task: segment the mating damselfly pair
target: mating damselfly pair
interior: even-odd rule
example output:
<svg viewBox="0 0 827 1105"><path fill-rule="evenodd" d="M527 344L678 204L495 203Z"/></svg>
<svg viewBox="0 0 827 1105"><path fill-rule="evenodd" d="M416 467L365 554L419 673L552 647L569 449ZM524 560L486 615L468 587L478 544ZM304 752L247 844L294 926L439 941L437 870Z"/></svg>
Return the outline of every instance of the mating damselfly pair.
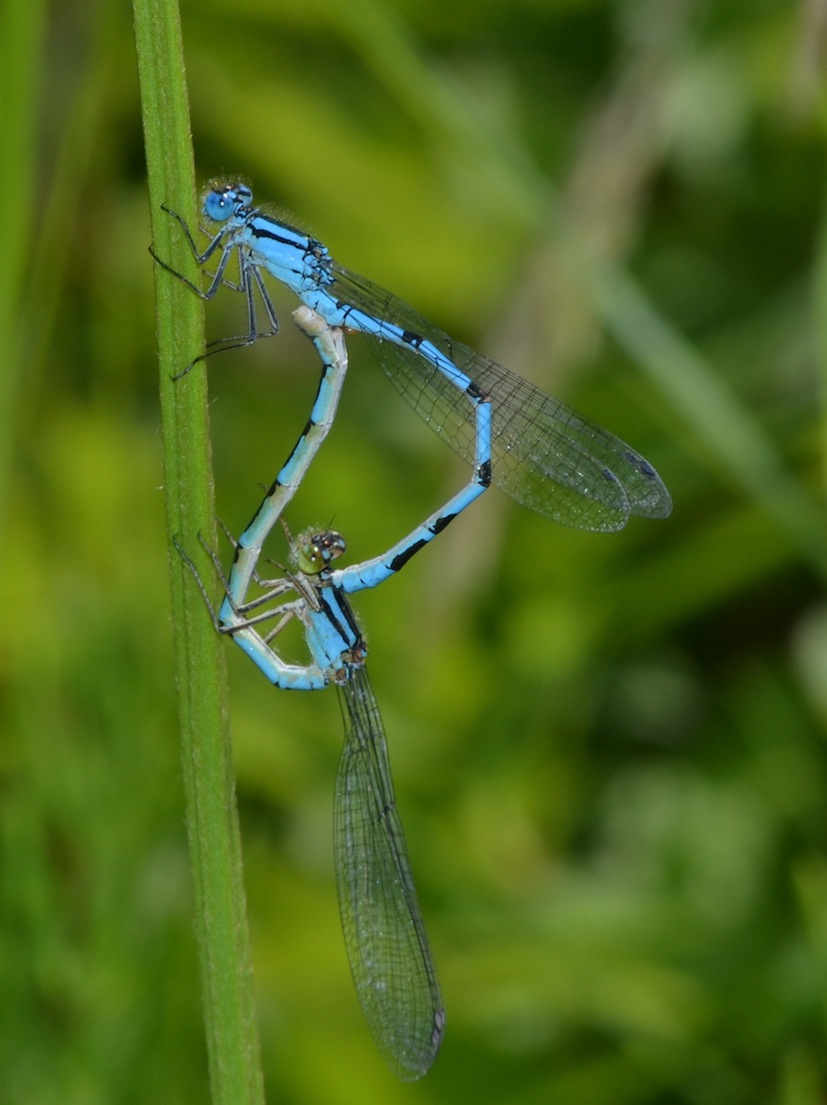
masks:
<svg viewBox="0 0 827 1105"><path fill-rule="evenodd" d="M209 301L225 285L245 295L248 333L222 344L228 349L278 332L278 319L262 274L282 282L304 303L293 316L314 343L322 364L322 376L309 421L245 532L240 535L217 621L277 687L308 690L337 685L345 721L345 743L335 788L334 851L342 925L354 983L372 1033L393 1069L403 1080L417 1079L430 1068L442 1040L446 1016L416 894L392 786L384 729L365 666L366 646L346 595L381 584L403 566L492 484L544 517L585 530L614 532L632 517L663 518L672 510L670 496L654 468L631 447L515 374L457 342L392 295L336 263L322 243L256 207L248 184L232 182L211 185L201 210L213 229L202 251L184 220L173 211L200 266L216 261L205 290L185 281L196 293ZM291 543L295 569L279 579L260 579L257 570L266 538L281 519L333 422L347 367L344 332L365 335L390 381L425 422L472 466L469 483L391 549L363 563L340 569L332 565L344 550L343 537L332 531L304 534ZM302 624L311 660L307 665L288 664L273 647L280 631L293 619ZM266 314L267 328L258 332L257 295ZM228 279L228 264L235 255L239 280Z"/></svg>

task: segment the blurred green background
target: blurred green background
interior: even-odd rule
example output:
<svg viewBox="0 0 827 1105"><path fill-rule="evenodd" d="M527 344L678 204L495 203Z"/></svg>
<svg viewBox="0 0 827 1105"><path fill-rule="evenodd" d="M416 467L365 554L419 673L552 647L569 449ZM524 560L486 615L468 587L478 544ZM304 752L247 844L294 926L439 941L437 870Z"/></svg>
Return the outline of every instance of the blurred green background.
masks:
<svg viewBox="0 0 827 1105"><path fill-rule="evenodd" d="M373 1045L355 1001L339 932L330 843L332 790L342 732L335 694L279 694L229 645L238 790L268 1100L295 1103L492 1102L636 1105L824 1102L827 1098L826 611L823 594L823 356L826 310L823 220L824 4L775 0L509 0L244 0L187 2L182 9L199 175L238 174L326 242L337 259L394 291L451 332L520 372L629 441L657 466L674 496L674 516L608 536L564 531L520 510L493 491L389 585L358 598L413 863L448 1007L447 1041L431 1074L415 1087L397 1084ZM0 19L6 107L2 124L4 259L0 267L2 572L0 870L0 1101L28 1105L206 1101L208 1093L192 921L171 656L147 206L130 10L120 4L8 0ZM336 427L288 516L292 526L331 522L347 536L354 561L388 547L465 479L462 467L402 404L354 337L351 374ZM280 298L282 336L209 362L219 515L233 533L243 527L307 416L317 371ZM239 332L244 305L228 292L208 310L212 336Z"/></svg>

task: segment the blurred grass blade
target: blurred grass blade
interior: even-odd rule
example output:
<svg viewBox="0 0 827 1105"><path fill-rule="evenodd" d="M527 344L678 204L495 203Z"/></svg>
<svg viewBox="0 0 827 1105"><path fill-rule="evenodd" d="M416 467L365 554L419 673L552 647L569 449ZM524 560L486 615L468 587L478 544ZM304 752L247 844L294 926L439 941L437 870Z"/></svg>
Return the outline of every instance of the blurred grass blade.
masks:
<svg viewBox="0 0 827 1105"><path fill-rule="evenodd" d="M4 168L4 208L13 216L4 220L2 263L0 267L0 346L9 356L0 377L0 535L4 530L5 506L8 501L9 470L16 434L16 412L21 364L17 337L25 271L35 229L34 214L35 209L38 149L38 116L42 69L40 58L43 47L44 5L41 0L9 0L0 9L0 102L3 106L3 123L0 127L0 163Z"/></svg>
<svg viewBox="0 0 827 1105"><path fill-rule="evenodd" d="M662 318L633 280L612 265L586 260L583 250L566 242L573 266L589 289L610 332L644 370L709 453L720 482L734 484L773 519L796 550L819 572L824 573L824 518L815 500L787 470L773 445L751 413L704 359Z"/></svg>

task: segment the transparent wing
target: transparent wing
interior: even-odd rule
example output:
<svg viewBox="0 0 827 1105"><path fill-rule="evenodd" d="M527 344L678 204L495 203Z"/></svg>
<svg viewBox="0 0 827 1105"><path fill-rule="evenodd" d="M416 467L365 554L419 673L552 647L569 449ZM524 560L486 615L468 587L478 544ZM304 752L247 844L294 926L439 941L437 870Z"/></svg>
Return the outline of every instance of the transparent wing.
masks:
<svg viewBox="0 0 827 1105"><path fill-rule="evenodd" d="M337 779L334 812L335 863L342 924L350 966L358 996L373 1036L397 1075L409 1082L428 1072L441 1043L445 1018L439 986L412 877L401 823L396 807L383 726L365 667L350 669L348 681L338 687L346 730L344 748Z"/></svg>
<svg viewBox="0 0 827 1105"><path fill-rule="evenodd" d="M370 282L331 261L332 282L328 290L335 297L433 343L492 398L493 483L523 505L552 520L585 530L610 531L621 529L631 515L660 519L671 512L671 497L656 471L643 457L616 436L585 419L563 403L503 367L455 341L400 300ZM381 366L401 395L436 433L468 462L474 463L475 433L473 405L427 358L411 347L367 336Z"/></svg>

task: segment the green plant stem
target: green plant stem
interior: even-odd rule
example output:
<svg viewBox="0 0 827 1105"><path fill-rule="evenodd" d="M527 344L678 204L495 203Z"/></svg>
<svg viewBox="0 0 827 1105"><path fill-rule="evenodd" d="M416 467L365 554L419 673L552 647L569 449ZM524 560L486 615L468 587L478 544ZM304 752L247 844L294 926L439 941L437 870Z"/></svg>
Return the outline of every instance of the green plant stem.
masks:
<svg viewBox="0 0 827 1105"><path fill-rule="evenodd" d="M223 650L199 591L177 552L170 551L172 610L181 727L182 761L212 1100L217 1105L254 1105L263 1101L239 836L230 745ZM215 546L215 532L205 374L201 365L177 383L171 378L203 350L203 303L171 275L156 267L156 297L168 537L178 535L207 578L213 567L195 539L200 533ZM164 201L194 224L194 172L179 16L176 0L134 0L134 17L146 147L153 242L158 254L197 280L193 262L173 220L160 209Z"/></svg>

